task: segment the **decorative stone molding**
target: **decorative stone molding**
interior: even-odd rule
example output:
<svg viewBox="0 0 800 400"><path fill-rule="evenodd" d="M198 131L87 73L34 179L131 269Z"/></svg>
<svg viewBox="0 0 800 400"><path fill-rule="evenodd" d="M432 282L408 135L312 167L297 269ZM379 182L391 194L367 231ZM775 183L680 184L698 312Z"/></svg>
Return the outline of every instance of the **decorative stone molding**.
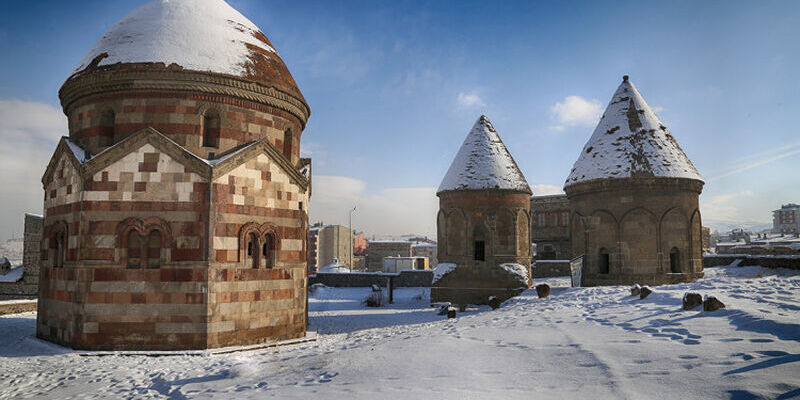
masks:
<svg viewBox="0 0 800 400"><path fill-rule="evenodd" d="M569 197L581 194L606 191L623 190L629 191L633 189L646 191L670 189L677 190L684 190L693 192L700 194L705 183L697 180L682 178L660 178L629 178L601 179L584 182L571 185L564 188L565 192Z"/></svg>
<svg viewBox="0 0 800 400"><path fill-rule="evenodd" d="M88 96L99 94L142 91L193 92L228 96L267 105L281 109L297 117L304 128L310 115L310 109L304 101L273 87L269 87L240 78L219 74L190 71L152 70L136 70L115 69L88 74L76 75L68 79L59 90L59 95L64 112L69 115L72 108L77 101Z"/></svg>

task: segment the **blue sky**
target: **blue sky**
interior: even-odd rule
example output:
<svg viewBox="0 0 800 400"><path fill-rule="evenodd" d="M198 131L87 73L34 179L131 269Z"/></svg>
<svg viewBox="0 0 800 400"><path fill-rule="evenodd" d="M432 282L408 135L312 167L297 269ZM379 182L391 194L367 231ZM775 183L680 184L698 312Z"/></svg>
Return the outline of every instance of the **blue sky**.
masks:
<svg viewBox="0 0 800 400"><path fill-rule="evenodd" d="M560 187L623 75L627 73L707 181L700 203L705 221L772 221L770 211L789 201L800 202L800 130L794 118L800 108L800 2L621 2L277 1L233 0L228 2L259 26L276 46L311 106L312 116L303 137L304 152L314 158L315 187L311 205L312 219L346 224L348 207L360 207L353 215L354 227L376 234L435 233L435 190L470 127L482 112L490 118L536 192L548 193ZM0 140L21 145L1 149L0 239L23 228L20 212L41 212L41 185L38 181L58 137L66 133L66 122L58 118L58 87L105 30L143 1L6 1L0 2Z"/></svg>

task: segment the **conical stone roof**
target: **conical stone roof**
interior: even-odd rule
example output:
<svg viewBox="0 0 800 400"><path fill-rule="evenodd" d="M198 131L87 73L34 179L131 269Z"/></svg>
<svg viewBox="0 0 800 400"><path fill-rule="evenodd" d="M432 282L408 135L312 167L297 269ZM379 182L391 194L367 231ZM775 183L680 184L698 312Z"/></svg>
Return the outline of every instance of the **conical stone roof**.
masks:
<svg viewBox="0 0 800 400"><path fill-rule="evenodd" d="M593 134L584 147L570 174L565 183L565 187L579 183L600 179L645 177L683 178L704 181L700 175L667 128L661 122L626 75L614 94Z"/></svg>
<svg viewBox="0 0 800 400"><path fill-rule="evenodd" d="M513 190L531 193L530 187L510 153L487 117L483 114L474 125L461 146L438 189L437 193L455 190L473 190L492 189Z"/></svg>
<svg viewBox="0 0 800 400"><path fill-rule="evenodd" d="M88 69L119 64L162 63L166 66L175 64L187 70L225 74L243 78L285 91L303 99L296 84L285 65L270 42L258 27L223 0L153 0L131 11L109 29L85 56L73 72L78 73Z"/></svg>

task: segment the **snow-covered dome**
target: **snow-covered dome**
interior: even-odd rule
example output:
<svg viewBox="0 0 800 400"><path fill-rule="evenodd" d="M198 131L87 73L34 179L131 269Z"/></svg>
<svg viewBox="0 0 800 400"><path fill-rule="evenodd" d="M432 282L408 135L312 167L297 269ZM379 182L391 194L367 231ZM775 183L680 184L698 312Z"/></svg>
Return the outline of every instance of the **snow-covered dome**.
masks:
<svg viewBox="0 0 800 400"><path fill-rule="evenodd" d="M153 0L133 10L110 28L86 55L75 69L74 73L115 64L162 63L166 66L175 64L187 70L210 72L236 76L281 89L302 98L296 84L285 65L270 42L257 26L223 0Z"/></svg>
<svg viewBox="0 0 800 400"><path fill-rule="evenodd" d="M565 183L565 187L579 183L599 179L639 177L683 178L703 181L701 176L666 127L661 122L626 75L614 94L593 134L584 147L570 174Z"/></svg>
<svg viewBox="0 0 800 400"><path fill-rule="evenodd" d="M437 193L453 190L500 189L521 191L531 193L530 187L510 153L487 117L483 114L474 125L468 134L439 187Z"/></svg>
<svg viewBox="0 0 800 400"><path fill-rule="evenodd" d="M331 263L321 268L317 273L350 273L351 271L347 266L340 264L337 258L333 258Z"/></svg>

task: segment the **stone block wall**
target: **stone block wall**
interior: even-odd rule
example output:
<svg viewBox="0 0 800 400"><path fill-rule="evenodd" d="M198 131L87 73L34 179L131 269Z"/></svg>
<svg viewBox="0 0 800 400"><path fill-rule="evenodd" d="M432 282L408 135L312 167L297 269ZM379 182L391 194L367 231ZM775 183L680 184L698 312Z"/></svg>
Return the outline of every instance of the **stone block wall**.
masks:
<svg viewBox="0 0 800 400"><path fill-rule="evenodd" d="M370 241L367 246L366 267L367 271L381 271L383 267L383 257L393 256L410 257L412 254L412 243L404 241Z"/></svg>
<svg viewBox="0 0 800 400"><path fill-rule="evenodd" d="M695 180L660 178L630 178L592 181L567 187L571 210L571 238L573 255L584 255L583 281L586 286L610 284L656 284L689 281L702 277L702 230L698 199L703 183ZM608 254L608 272L604 274L601 270L603 254ZM671 269L671 253L675 253L676 271Z"/></svg>
<svg viewBox="0 0 800 400"><path fill-rule="evenodd" d="M319 273L309 276L309 285L320 283L332 287L369 287L373 285L384 287L388 285L388 275L381 273ZM433 271L429 270L404 270L399 273L399 275L393 278L393 283L395 287L430 287L433 276Z"/></svg>
<svg viewBox="0 0 800 400"><path fill-rule="evenodd" d="M283 150L287 130L291 132L291 163L296 164L299 160L300 137L309 111L299 112L302 118L279 107L243 99L255 96L240 89L228 89L227 91L244 97L207 93L205 87L217 92L221 89L208 82L181 87L180 81L199 78L219 84L242 85L231 79L203 76L193 73L155 71L139 72L115 71L86 77L82 81L69 81L62 93L82 92L88 89L84 85L94 83L124 85L134 90L89 95L65 104L65 112L68 116L70 136L94 154L129 135L148 127L164 132L174 141L191 152L203 158L209 158L209 153L221 154L245 143L266 138L278 149ZM218 116L220 123L218 147L203 147L203 130L204 116L208 113ZM136 86L154 86L148 90L135 90ZM174 90L157 90L158 85L168 87ZM298 104L301 108L307 107L287 97L287 101ZM113 134L113 143L106 137ZM147 79L151 80L149 85L143 84ZM164 79L173 80L168 82L158 82Z"/></svg>

